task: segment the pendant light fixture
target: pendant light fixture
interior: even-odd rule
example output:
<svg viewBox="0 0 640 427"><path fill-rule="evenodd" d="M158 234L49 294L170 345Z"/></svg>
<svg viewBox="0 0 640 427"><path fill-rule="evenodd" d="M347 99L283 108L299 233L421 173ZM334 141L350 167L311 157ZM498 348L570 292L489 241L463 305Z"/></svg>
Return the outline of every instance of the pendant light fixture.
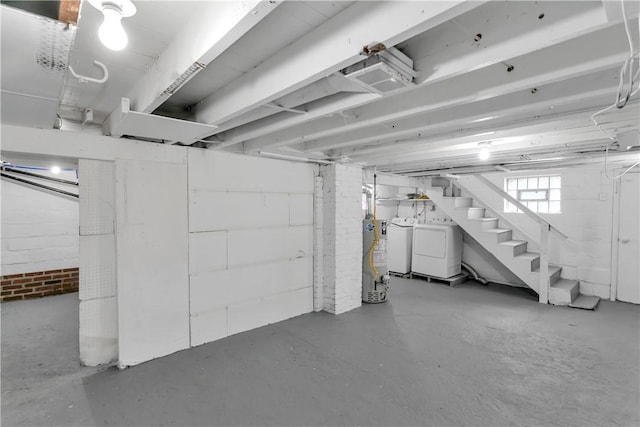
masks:
<svg viewBox="0 0 640 427"><path fill-rule="evenodd" d="M112 50L118 51L123 49L127 46L128 38L121 21L123 17L128 17L133 16L136 12L136 6L129 0L88 0L91 5L103 13L104 20L98 31L99 37L104 46Z"/></svg>

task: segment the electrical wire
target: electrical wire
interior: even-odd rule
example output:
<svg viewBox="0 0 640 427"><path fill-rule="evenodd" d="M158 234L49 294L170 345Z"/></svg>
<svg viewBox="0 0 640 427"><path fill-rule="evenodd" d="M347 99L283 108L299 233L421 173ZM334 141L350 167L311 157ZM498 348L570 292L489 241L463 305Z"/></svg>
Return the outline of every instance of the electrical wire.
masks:
<svg viewBox="0 0 640 427"><path fill-rule="evenodd" d="M611 146L617 142L616 137L605 130L596 119L597 116L615 108L621 109L625 107L630 99L640 90L640 84L637 88L633 89L640 75L640 65L634 75L634 64L638 59L638 52L634 51L633 40L629 27L626 11L624 4L624 0L620 0L624 26L629 46L629 55L622 66L620 72L618 89L615 102L611 105L593 114L590 118L594 125L611 141L605 148L604 168L605 176L609 179L619 179L632 169L640 164L640 162L637 162L618 175L613 177L609 175L608 166L608 153ZM625 86L624 81L626 77L628 80L628 86L625 91Z"/></svg>
<svg viewBox="0 0 640 427"><path fill-rule="evenodd" d="M624 108L631 96L633 91L633 86L638 77L638 71L635 75L633 74L634 64L637 59L638 53L634 50L633 41L629 27L625 8L624 4L624 0L620 0L624 25L630 51L629 56L621 68L620 73L620 77L617 95L615 105L618 109ZM623 94L624 82L626 76L628 80L628 87L626 90L626 94Z"/></svg>

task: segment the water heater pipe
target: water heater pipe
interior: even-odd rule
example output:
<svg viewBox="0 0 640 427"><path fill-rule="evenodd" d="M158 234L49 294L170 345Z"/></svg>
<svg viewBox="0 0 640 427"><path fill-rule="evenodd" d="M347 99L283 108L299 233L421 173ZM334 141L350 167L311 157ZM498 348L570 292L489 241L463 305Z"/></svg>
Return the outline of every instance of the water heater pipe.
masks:
<svg viewBox="0 0 640 427"><path fill-rule="evenodd" d="M379 242L379 234L377 224L377 218L376 214L377 210L376 195L376 188L377 176L374 171L373 206L373 213L374 235L374 240L369 250L368 255L368 262L370 267L374 274L374 282L377 282L378 278L378 272L373 263L373 252Z"/></svg>

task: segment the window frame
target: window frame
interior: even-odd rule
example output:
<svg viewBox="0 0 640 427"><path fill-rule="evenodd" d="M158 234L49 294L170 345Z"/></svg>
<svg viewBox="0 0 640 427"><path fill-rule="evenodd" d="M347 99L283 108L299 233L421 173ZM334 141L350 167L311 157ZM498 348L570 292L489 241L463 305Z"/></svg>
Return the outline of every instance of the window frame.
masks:
<svg viewBox="0 0 640 427"><path fill-rule="evenodd" d="M504 178L504 191L510 195L532 211L538 214L562 214L562 207L561 203L562 199L562 179L561 175L551 174L549 175L517 176ZM503 206L503 212L508 213L522 213L522 211L509 201L505 199ZM523 195L529 193L541 193L544 192L544 196L529 199L523 198Z"/></svg>

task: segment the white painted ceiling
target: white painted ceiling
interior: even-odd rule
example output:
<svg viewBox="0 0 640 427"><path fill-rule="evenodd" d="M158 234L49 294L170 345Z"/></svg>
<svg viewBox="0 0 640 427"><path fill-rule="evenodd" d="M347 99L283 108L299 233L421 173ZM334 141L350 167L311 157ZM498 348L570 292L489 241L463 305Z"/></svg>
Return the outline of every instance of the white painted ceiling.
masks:
<svg viewBox="0 0 640 427"><path fill-rule="evenodd" d="M640 44L637 1L449 1L437 2L249 1L227 2L195 1L136 1L137 14L122 21L130 39L127 49L116 53L102 46L96 34L103 17L85 0L77 27L68 26L2 5L2 122L37 127L53 127L57 113L68 127L79 128L85 108L93 109L93 119L83 127L101 125L105 134L127 134L119 120L123 98L131 99L131 111L152 114L134 127L137 138L192 145L194 149L229 150L254 155L354 162L379 170L417 176L445 172L467 172L602 159L605 147L610 146L612 158L634 159L612 143L620 134L638 133L640 112L637 93L623 109L613 108L596 117L603 129L598 129L590 119L592 114L612 104L616 98L621 68L630 51L621 11L624 3L629 30L636 52ZM364 59L363 46L378 43L395 47L413 60L416 76L412 85L389 95L370 93L346 79L339 71ZM102 74L92 61L104 62L110 74L106 83L80 82L67 71L45 69L35 61L49 37L69 37L67 62L79 74L99 78ZM176 122L162 121L165 116L213 126L180 126L159 140L158 131ZM479 144L489 142L492 155L488 161L478 160ZM200 133L180 134L179 129L194 129ZM176 81L187 81L174 92Z"/></svg>

